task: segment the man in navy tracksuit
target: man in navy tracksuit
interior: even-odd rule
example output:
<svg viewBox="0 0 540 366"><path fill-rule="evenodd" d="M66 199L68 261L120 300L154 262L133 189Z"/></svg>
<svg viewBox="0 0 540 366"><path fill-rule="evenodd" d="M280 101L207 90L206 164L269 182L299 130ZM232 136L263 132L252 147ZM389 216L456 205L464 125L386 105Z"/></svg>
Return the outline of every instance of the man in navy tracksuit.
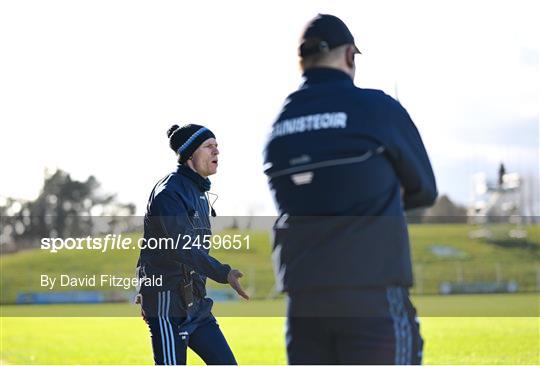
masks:
<svg viewBox="0 0 540 366"><path fill-rule="evenodd" d="M139 296L143 315L150 328L155 364L160 365L176 365L185 364L187 347L191 348L208 364L237 364L235 359L211 311L213 303L206 295L205 285L207 277L224 284L230 284L241 297L248 298L239 283L242 273L208 255L209 250L202 247L204 235L210 235L209 204L206 193L210 188L209 176L216 173L219 153L214 134L205 127L192 124L181 127L174 125L168 130L169 146L177 153L179 164L176 172L171 173L157 183L150 196L144 221L144 238L147 246L141 250L137 271L139 278L156 279L161 278L161 282L142 282Z"/></svg>
<svg viewBox="0 0 540 366"><path fill-rule="evenodd" d="M398 102L381 91L357 88L353 83L355 72L355 54L360 53L348 28L339 18L329 15L319 15L307 25L302 37L299 52L304 80L299 89L288 97L275 122L265 149L265 170L280 215L275 224L273 254L278 285L288 294L288 314L286 340L289 364L410 364L421 363L423 345L415 310L409 299L408 288L413 285L409 242L404 210L433 204L438 194L431 165L419 134L407 112Z"/></svg>

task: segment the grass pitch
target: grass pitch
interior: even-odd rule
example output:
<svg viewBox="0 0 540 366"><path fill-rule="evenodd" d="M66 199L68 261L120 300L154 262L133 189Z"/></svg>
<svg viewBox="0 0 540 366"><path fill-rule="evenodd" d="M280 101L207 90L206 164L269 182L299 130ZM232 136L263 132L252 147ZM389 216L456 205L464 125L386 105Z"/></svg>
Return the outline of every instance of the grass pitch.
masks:
<svg viewBox="0 0 540 366"><path fill-rule="evenodd" d="M125 304L107 304L103 305L57 305L28 307L24 306L5 306L1 308L0 329L1 361L11 364L152 364L152 354L149 333L146 325L141 318L136 316L137 307ZM501 306L506 305L509 309L506 317L421 317L421 331L425 341L424 364L540 364L540 316L528 317L521 316L520 303L538 303L538 295L476 295L475 303L488 305L497 302ZM285 318L281 317L243 316L222 316L217 319L240 364L286 364L284 337ZM97 307L110 314L123 314L123 317L57 317L63 313L84 314L82 310L74 307L85 307L89 315L99 313L91 307ZM239 308L263 308L269 306L266 302L254 302L238 304ZM22 316L33 308L50 317L32 317ZM191 350L188 355L188 364L204 364ZM422 308L422 302L432 303L438 299L419 297L415 302ZM456 296L452 301L459 301L464 299ZM220 312L218 303L215 312ZM474 300L470 295L468 301Z"/></svg>
<svg viewBox="0 0 540 366"><path fill-rule="evenodd" d="M130 318L2 318L2 360L10 364L152 364L152 354L148 330L142 319ZM422 333L425 340L424 364L539 364L539 318L421 318ZM284 338L284 318L245 318L227 317L218 319L220 326L228 340L239 364L286 364ZM188 357L188 364L204 364L197 355L190 351Z"/></svg>

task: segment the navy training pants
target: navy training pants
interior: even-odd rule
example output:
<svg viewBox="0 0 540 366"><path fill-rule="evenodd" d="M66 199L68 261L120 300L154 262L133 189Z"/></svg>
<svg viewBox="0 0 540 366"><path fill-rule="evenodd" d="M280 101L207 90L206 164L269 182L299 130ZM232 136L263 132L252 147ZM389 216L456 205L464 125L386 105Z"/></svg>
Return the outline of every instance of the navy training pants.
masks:
<svg viewBox="0 0 540 366"><path fill-rule="evenodd" d="M381 289L357 290L331 290L305 294L289 294L286 340L288 360L289 364L421 364L422 360L423 340L421 336L415 309L409 299L407 289L400 287L390 287Z"/></svg>
<svg viewBox="0 0 540 366"><path fill-rule="evenodd" d="M152 296L143 296L143 311L147 314L144 318L150 329L155 365L186 365L187 347L189 347L201 357L207 365L236 365L237 363L231 350L215 319L211 314L202 320L198 320L196 324L191 323L186 326L186 317L178 316L179 296L171 291L161 291Z"/></svg>

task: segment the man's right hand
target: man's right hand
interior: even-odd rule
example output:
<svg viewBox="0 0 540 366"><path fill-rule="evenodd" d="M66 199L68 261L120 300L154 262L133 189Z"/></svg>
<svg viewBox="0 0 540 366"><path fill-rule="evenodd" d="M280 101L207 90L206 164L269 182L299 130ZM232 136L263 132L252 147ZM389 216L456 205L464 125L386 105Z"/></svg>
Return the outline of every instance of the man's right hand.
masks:
<svg viewBox="0 0 540 366"><path fill-rule="evenodd" d="M243 277L243 273L238 270L234 269L231 269L228 274L227 279L227 280L230 285L238 294L240 296L249 301L249 297L242 287L239 281L239 278Z"/></svg>

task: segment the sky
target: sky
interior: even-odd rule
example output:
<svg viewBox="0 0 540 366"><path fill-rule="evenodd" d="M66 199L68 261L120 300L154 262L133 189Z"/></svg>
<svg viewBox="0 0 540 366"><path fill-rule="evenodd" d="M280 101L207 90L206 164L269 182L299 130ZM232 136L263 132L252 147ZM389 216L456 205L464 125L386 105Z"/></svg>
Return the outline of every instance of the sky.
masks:
<svg viewBox="0 0 540 366"><path fill-rule="evenodd" d="M498 163L504 161L507 169L539 181L539 114L540 110L539 27L535 1L434 1L207 1L203 2L171 1L3 1L0 5L0 159L0 197L35 198L41 187L45 168L61 168L81 180L92 174L101 182L103 191L116 192L121 201L135 203L141 215L154 183L176 167L175 154L169 149L165 131L173 124L197 123L209 127L216 135L221 151L219 173L212 177L212 191L220 196L215 206L220 215L271 214L275 212L262 167L262 149L271 125L286 96L297 88L301 77L296 54L300 32L308 20L318 13L336 14L347 23L363 55L357 57L356 86L380 89L400 100L417 125L429 153L440 192L465 205L472 201L472 175L482 171L495 180Z"/></svg>

